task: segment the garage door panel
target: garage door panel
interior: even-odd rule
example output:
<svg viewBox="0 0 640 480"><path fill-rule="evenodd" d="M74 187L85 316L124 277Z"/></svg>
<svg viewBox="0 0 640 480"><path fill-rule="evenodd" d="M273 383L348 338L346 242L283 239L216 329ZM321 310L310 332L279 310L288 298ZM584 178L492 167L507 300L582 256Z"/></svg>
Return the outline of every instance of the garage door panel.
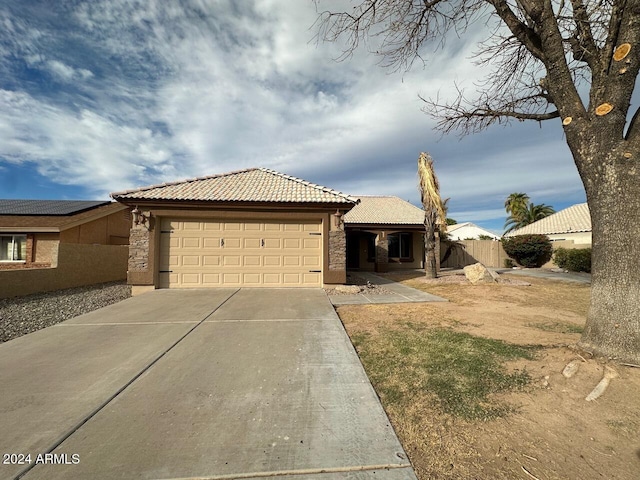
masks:
<svg viewBox="0 0 640 480"><path fill-rule="evenodd" d="M181 265L191 267L196 266L200 266L201 264L201 257L198 255L184 255L180 258L182 259Z"/></svg>
<svg viewBox="0 0 640 480"><path fill-rule="evenodd" d="M243 257L243 266L260 266L261 264L261 256L257 255L246 255L244 256Z"/></svg>
<svg viewBox="0 0 640 480"><path fill-rule="evenodd" d="M182 224L181 229L187 231L191 231L196 230L200 231L203 227L202 223L198 221L183 221Z"/></svg>
<svg viewBox="0 0 640 480"><path fill-rule="evenodd" d="M322 274L311 270L320 270L322 263L322 236L309 234L322 232L321 222L246 222L209 220L197 221L189 219L162 219L161 224L163 229L160 244L160 271L171 271L159 274L159 286L164 287L188 287L297 286L320 286Z"/></svg>
<svg viewBox="0 0 640 480"><path fill-rule="evenodd" d="M264 248L267 249L280 249L282 244L281 239L279 238L265 238L264 241Z"/></svg>
<svg viewBox="0 0 640 480"><path fill-rule="evenodd" d="M201 274L197 273L182 273L180 277L181 277L180 280L183 285L189 286L189 285L193 286L197 286L201 284Z"/></svg>
<svg viewBox="0 0 640 480"><path fill-rule="evenodd" d="M264 285L273 286L277 286L281 284L281 280L280 275L279 273L265 273L262 278L263 279L263 283Z"/></svg>
<svg viewBox="0 0 640 480"><path fill-rule="evenodd" d="M247 274L243 274L243 285L246 286L258 286L262 283L262 279L260 273L245 273Z"/></svg>
<svg viewBox="0 0 640 480"><path fill-rule="evenodd" d="M226 285L240 285L240 274L238 273L223 273L222 275L223 283Z"/></svg>
<svg viewBox="0 0 640 480"><path fill-rule="evenodd" d="M307 238L303 239L303 248L306 249L312 250L313 249L319 249L321 245L321 242L320 237L309 237L311 238Z"/></svg>
<svg viewBox="0 0 640 480"><path fill-rule="evenodd" d="M244 226L244 230L247 231L251 231L258 232L262 230L262 225L259 223L245 223Z"/></svg>
<svg viewBox="0 0 640 480"><path fill-rule="evenodd" d="M257 249L261 247L261 239L257 238L245 238L243 244L244 242L244 248L247 249Z"/></svg>
<svg viewBox="0 0 640 480"><path fill-rule="evenodd" d="M220 286L221 284L221 278L220 274L216 273L204 273L202 276L202 286Z"/></svg>
<svg viewBox="0 0 640 480"><path fill-rule="evenodd" d="M240 266L241 264L241 256L239 255L225 255L221 258L223 258L223 265L226 266Z"/></svg>
<svg viewBox="0 0 640 480"><path fill-rule="evenodd" d="M320 273L313 273L309 272L311 273L304 273L303 276L303 284L306 285L316 285L320 283Z"/></svg>
<svg viewBox="0 0 640 480"><path fill-rule="evenodd" d="M242 239L239 237L225 237L223 238L224 242L222 248L227 249L237 249L241 248L242 243Z"/></svg>
<svg viewBox="0 0 640 480"><path fill-rule="evenodd" d="M209 222L203 222L204 224L204 228L202 228L206 231L219 231L222 229L221 224L220 222L211 222L207 221Z"/></svg>
<svg viewBox="0 0 640 480"><path fill-rule="evenodd" d="M281 258L280 256L270 255L266 255L264 256L263 257L263 261L265 266L276 267L281 265Z"/></svg>
<svg viewBox="0 0 640 480"><path fill-rule="evenodd" d="M285 267L296 266L300 266L300 257L298 256L283 256L283 264Z"/></svg>
<svg viewBox="0 0 640 480"><path fill-rule="evenodd" d="M299 249L301 245L301 239L297 238L285 238L283 241L283 247L286 249Z"/></svg>
<svg viewBox="0 0 640 480"><path fill-rule="evenodd" d="M221 248L221 237L204 237L203 240L203 248L208 249L216 249Z"/></svg>
<svg viewBox="0 0 640 480"><path fill-rule="evenodd" d="M303 264L304 266L311 267L319 267L320 265L320 257L318 256L303 256L302 258Z"/></svg>
<svg viewBox="0 0 640 480"><path fill-rule="evenodd" d="M219 266L220 264L220 256L218 255L204 255L202 256L203 260L203 265L206 266Z"/></svg>
<svg viewBox="0 0 640 480"><path fill-rule="evenodd" d="M201 246L201 241L202 239L198 237L183 237L182 239L181 246L183 249L194 248L199 249Z"/></svg>

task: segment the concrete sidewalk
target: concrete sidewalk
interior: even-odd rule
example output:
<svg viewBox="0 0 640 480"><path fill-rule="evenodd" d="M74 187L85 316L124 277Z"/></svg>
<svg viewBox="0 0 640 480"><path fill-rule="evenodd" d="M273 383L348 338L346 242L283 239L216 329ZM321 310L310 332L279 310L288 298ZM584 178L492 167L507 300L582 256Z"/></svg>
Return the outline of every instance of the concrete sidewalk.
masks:
<svg viewBox="0 0 640 480"><path fill-rule="evenodd" d="M0 403L1 444L3 453L52 453L71 460L77 454L79 464L38 464L26 472L25 479L146 478L168 479L221 478L269 478L295 475L294 479L354 479L415 480L415 475L340 322L325 293L319 289L243 289L239 291L201 290L158 290L1 345L0 370L3 392ZM25 467L0 465L0 478L14 478Z"/></svg>
<svg viewBox="0 0 640 480"><path fill-rule="evenodd" d="M333 305L338 306L343 305L366 304L382 304L405 303L440 302L446 302L447 300L441 297L406 286L402 284L368 272L358 272L358 276L364 278L373 284L382 286L392 293L386 294L376 294L330 295L329 297Z"/></svg>
<svg viewBox="0 0 640 480"><path fill-rule="evenodd" d="M566 281L578 283L591 284L591 274L583 272L566 272L558 270L554 270L543 268L525 268L523 269L496 269L497 272L501 274L510 274L520 276L525 276L556 280Z"/></svg>

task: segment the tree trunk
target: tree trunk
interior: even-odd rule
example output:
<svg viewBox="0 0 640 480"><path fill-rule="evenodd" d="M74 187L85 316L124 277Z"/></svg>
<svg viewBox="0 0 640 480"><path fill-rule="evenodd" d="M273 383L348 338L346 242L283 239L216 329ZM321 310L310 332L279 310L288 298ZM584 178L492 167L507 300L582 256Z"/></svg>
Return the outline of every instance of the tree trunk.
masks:
<svg viewBox="0 0 640 480"><path fill-rule="evenodd" d="M427 228L424 236L425 250L425 274L426 278L437 278L437 268L436 249L436 245L435 228Z"/></svg>
<svg viewBox="0 0 640 480"><path fill-rule="evenodd" d="M636 155L637 149L631 149L624 141L599 143L593 140L586 143L587 147L574 151L574 156L584 182L592 221L592 279L590 307L585 328L579 346L596 354L632 363L640 363L640 257L640 168ZM629 151L634 152L633 158L629 156Z"/></svg>

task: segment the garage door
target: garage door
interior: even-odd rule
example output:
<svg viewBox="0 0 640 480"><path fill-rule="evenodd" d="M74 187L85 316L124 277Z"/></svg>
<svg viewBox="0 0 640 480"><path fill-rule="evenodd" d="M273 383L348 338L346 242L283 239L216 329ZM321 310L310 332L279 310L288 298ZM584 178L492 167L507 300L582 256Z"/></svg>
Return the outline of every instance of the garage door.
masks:
<svg viewBox="0 0 640 480"><path fill-rule="evenodd" d="M305 222L289 222L285 221L263 222L176 219L161 219L161 229L159 283L162 288L237 287L321 287L322 244L321 221Z"/></svg>

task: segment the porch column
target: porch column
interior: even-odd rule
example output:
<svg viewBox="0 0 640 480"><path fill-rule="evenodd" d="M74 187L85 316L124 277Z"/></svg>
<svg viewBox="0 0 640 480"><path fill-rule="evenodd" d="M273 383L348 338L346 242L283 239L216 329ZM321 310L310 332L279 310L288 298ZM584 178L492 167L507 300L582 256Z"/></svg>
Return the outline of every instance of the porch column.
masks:
<svg viewBox="0 0 640 480"><path fill-rule="evenodd" d="M375 271L383 273L388 271L388 237L386 232L382 231L377 234L375 242Z"/></svg>

